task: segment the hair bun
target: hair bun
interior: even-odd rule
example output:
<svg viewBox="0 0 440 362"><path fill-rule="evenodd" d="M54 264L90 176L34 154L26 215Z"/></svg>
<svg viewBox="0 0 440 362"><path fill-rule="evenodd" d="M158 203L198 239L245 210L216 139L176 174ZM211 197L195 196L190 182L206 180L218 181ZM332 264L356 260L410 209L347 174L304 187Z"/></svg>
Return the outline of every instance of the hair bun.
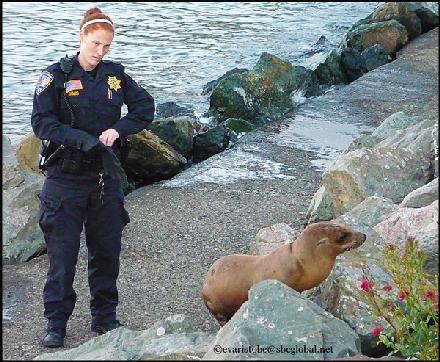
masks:
<svg viewBox="0 0 440 362"><path fill-rule="evenodd" d="M93 7L95 8L92 8L86 11L84 15L84 18L86 18L92 15L97 14L103 14L103 12L97 7Z"/></svg>

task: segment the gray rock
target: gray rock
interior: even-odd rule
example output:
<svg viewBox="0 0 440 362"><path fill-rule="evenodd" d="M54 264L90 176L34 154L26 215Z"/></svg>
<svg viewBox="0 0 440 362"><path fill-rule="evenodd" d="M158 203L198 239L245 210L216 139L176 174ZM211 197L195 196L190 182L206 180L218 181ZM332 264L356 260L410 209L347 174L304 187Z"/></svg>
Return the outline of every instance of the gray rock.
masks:
<svg viewBox="0 0 440 362"><path fill-rule="evenodd" d="M433 201L438 200L439 196L438 189L438 176L434 180L423 186L413 191L406 196L403 200L400 205L403 207L417 208L424 207L430 205Z"/></svg>
<svg viewBox="0 0 440 362"><path fill-rule="evenodd" d="M249 359L278 360L284 359L307 360L326 360L353 355L359 352L360 348L359 338L347 324L336 318L305 298L299 293L279 282L274 280L267 280L253 286L249 292L249 300L243 304L233 317L219 332L214 343L203 359L226 360ZM317 349L308 353L304 348ZM259 346L260 350L249 348L252 346ZM272 354L262 348L271 348Z"/></svg>
<svg viewBox="0 0 440 362"><path fill-rule="evenodd" d="M427 253L427 259L426 270L432 274L438 274L438 199L427 206L419 208L412 208L402 207L390 214L381 222L373 228L380 236L384 240L390 243L398 244L402 247L408 238L413 237L419 242L419 246L423 251Z"/></svg>
<svg viewBox="0 0 440 362"><path fill-rule="evenodd" d="M392 59L383 47L379 44L375 44L362 51L361 54L365 61L365 65L368 72L390 62Z"/></svg>
<svg viewBox="0 0 440 362"><path fill-rule="evenodd" d="M191 331L192 328L188 318L183 315L174 315L154 324L153 326L143 331L132 331L123 327L118 328L103 335L98 336L75 348L63 351L52 353L45 353L38 356L33 360L142 360L163 358L178 354L189 357L194 356L199 358L207 351L215 336L212 334Z"/></svg>
<svg viewBox="0 0 440 362"><path fill-rule="evenodd" d="M422 33L424 33L439 26L439 6L437 2L408 2L407 5L410 11L414 11L421 21Z"/></svg>
<svg viewBox="0 0 440 362"><path fill-rule="evenodd" d="M299 236L300 232L292 228L288 225L284 223L278 223L259 230L254 241L250 247L250 254L263 255L268 254L277 248L287 243L292 242Z"/></svg>
<svg viewBox="0 0 440 362"><path fill-rule="evenodd" d="M3 244L2 255L2 259L5 264L12 264L25 262L35 255L41 253L45 248L44 238L38 224L38 215L39 201L37 195L42 188L44 177L25 170L21 167L15 156L15 151L7 138L3 137L4 143L3 148L4 152L3 159L3 223L2 238Z"/></svg>
<svg viewBox="0 0 440 362"><path fill-rule="evenodd" d="M415 125L421 121L420 117L414 116L410 116L400 110L399 112L394 113L385 119L383 121L373 132L371 135L364 135L352 142L347 149L347 151L350 151L364 147L370 147L374 146L387 138L395 135L398 130L402 130L414 125Z"/></svg>
<svg viewBox="0 0 440 362"><path fill-rule="evenodd" d="M425 120L403 130L396 131L394 135L378 143L371 148L358 149L341 155L326 171L323 176L323 184L324 188L317 192L311 202L308 212L309 222L319 220L320 215L324 215L327 219L335 218L345 213L370 196L378 196L390 198L394 203L400 203L408 193L422 186L432 179L434 167L434 147L438 132L438 125L430 126L433 120Z"/></svg>

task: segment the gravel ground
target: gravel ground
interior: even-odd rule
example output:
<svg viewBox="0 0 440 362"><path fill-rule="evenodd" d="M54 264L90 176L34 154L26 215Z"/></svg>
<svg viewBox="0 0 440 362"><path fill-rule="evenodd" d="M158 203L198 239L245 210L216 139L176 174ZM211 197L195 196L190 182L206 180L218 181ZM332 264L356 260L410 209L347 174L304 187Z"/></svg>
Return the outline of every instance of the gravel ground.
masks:
<svg viewBox="0 0 440 362"><path fill-rule="evenodd" d="M311 168L310 160L314 157L313 153L272 145L262 148L262 152L274 161L287 164L291 176L296 178L268 180L243 180L228 184L203 183L182 187L165 187L159 184L150 185L137 190L126 197L126 207L132 220L124 230L119 283L120 302L118 308L118 317L131 330L144 330L155 322L174 314L182 313L190 316L194 323L194 330L216 332L220 327L204 306L200 293L205 274L211 264L220 256L233 253L247 253L251 243L260 229L282 221L296 229L302 229L309 201L319 186L321 173ZM3 267L3 289L7 307L3 327L3 360L28 360L44 352L54 351L40 346L39 341L46 324L42 311L42 291L48 266L47 256L43 255L25 264ZM87 280L87 248L81 247L74 286L78 296L76 307L68 324L65 349L76 347L92 338L94 334L90 331L89 294ZM255 133L250 142L255 145L263 143L266 132Z"/></svg>

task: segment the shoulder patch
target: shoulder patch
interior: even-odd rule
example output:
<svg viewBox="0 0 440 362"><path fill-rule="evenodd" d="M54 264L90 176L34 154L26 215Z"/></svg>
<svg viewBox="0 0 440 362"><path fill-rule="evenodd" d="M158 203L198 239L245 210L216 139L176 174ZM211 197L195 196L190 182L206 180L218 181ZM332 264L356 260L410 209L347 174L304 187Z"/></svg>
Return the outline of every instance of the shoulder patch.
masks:
<svg viewBox="0 0 440 362"><path fill-rule="evenodd" d="M36 85L36 87L35 91L37 96L41 94L52 82L54 78L54 76L51 72L47 71L43 71L40 75Z"/></svg>

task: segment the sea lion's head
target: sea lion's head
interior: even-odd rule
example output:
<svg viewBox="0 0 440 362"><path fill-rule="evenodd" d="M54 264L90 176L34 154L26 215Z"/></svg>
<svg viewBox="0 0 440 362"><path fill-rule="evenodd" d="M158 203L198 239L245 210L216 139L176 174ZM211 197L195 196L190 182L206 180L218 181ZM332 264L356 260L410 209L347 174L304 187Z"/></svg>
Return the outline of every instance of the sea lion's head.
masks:
<svg viewBox="0 0 440 362"><path fill-rule="evenodd" d="M362 233L343 225L327 222L317 222L319 223L310 224L303 232L307 234L307 238L311 240L311 242L315 244L315 255L320 252L324 253L326 252L336 256L350 250L355 249L362 245L366 239L366 235Z"/></svg>

